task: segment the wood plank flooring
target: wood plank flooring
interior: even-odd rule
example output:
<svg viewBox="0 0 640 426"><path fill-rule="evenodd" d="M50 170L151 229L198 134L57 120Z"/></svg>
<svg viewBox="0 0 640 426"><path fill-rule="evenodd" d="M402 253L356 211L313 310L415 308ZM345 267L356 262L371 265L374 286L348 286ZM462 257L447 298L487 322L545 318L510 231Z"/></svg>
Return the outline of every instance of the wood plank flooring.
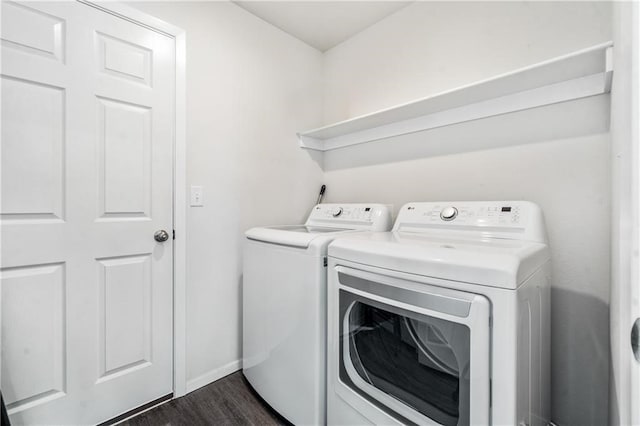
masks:
<svg viewBox="0 0 640 426"><path fill-rule="evenodd" d="M286 420L280 416L260 398L251 387L241 372L236 372L209 385L143 413L119 424L125 426L188 426L220 425L224 426L249 425L291 425Z"/></svg>

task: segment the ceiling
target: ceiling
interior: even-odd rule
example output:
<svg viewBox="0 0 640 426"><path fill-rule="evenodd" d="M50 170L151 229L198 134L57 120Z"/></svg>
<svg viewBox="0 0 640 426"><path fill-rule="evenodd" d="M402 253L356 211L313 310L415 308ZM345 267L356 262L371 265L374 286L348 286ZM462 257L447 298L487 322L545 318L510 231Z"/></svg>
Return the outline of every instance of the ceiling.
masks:
<svg viewBox="0 0 640 426"><path fill-rule="evenodd" d="M236 0L234 3L258 17L323 52L339 44L359 32L411 3L411 1L267 1L252 1Z"/></svg>

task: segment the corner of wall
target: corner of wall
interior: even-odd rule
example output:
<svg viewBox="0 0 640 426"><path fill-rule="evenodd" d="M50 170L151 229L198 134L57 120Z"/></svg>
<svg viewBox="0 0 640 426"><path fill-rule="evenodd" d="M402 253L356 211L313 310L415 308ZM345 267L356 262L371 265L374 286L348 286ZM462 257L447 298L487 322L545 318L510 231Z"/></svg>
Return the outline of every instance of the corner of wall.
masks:
<svg viewBox="0 0 640 426"><path fill-rule="evenodd" d="M242 369L242 360L235 360L221 367L209 371L195 378L187 381L186 392L189 393L214 382Z"/></svg>

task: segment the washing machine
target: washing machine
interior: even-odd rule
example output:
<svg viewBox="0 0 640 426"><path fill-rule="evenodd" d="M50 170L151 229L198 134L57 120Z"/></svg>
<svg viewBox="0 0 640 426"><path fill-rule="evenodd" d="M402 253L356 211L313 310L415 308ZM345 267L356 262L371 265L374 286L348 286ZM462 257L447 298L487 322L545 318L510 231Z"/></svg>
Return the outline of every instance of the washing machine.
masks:
<svg viewBox="0 0 640 426"><path fill-rule="evenodd" d="M550 413L550 258L541 209L530 201L410 203L401 208L392 231L384 233L362 233L337 239L328 248L328 298L327 421L329 425L398 424L453 425L547 425Z"/></svg>
<svg viewBox="0 0 640 426"><path fill-rule="evenodd" d="M244 247L243 288L243 373L251 385L267 403L289 421L297 425L320 425L326 422L326 312L327 245L337 236L366 231L388 231L392 225L389 206L376 204L318 204L313 209L304 225L253 228L246 232L246 242Z"/></svg>

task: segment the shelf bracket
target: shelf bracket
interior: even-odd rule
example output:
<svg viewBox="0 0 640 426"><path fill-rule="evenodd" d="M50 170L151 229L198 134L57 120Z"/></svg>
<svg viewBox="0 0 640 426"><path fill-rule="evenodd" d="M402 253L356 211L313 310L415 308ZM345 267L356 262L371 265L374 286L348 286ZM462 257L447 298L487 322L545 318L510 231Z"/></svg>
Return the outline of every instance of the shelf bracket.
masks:
<svg viewBox="0 0 640 426"><path fill-rule="evenodd" d="M311 137L302 135L298 132L298 138L300 147L302 148L320 151L325 151L324 142L321 140Z"/></svg>
<svg viewBox="0 0 640 426"><path fill-rule="evenodd" d="M605 77L604 89L605 93L611 92L612 81L613 75L613 65L614 67L613 60L614 62L613 53L613 47L611 46L606 49L605 54L605 68L604 79Z"/></svg>

